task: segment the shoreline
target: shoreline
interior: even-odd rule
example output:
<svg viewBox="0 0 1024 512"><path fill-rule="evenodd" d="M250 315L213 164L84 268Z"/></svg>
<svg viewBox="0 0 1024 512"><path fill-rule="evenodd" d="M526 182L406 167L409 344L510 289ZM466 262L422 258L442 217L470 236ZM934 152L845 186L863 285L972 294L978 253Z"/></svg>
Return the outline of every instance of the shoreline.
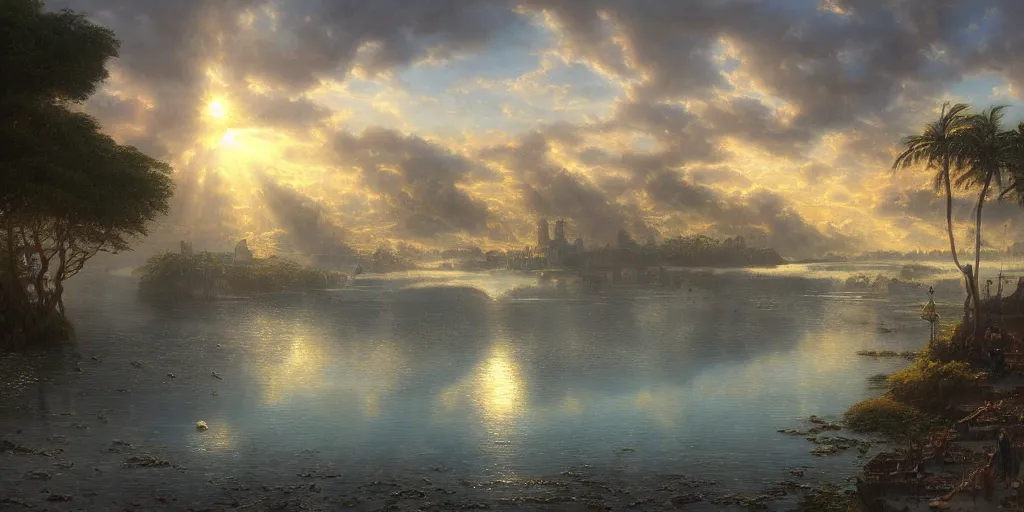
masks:
<svg viewBox="0 0 1024 512"><path fill-rule="evenodd" d="M861 433L880 435L895 442L895 447L878 454L865 462L857 476L856 505L868 511L944 509L962 507L978 510L1003 510L1016 505L1019 496L1016 489L1002 483L1011 478L1020 486L1021 474L997 475L994 487L988 492L983 474L989 462L988 454L996 452L997 434L1008 431L1018 462L1024 450L1021 420L1024 416L1024 369L1019 364L1007 366L996 374L990 369L970 364L960 355L966 334L958 323L950 333L926 344L908 368L889 377L887 392L853 405L844 416L844 424L854 423ZM1007 350L1020 327L1010 322L999 335L988 334L982 346ZM990 312L1000 322L998 314Z"/></svg>

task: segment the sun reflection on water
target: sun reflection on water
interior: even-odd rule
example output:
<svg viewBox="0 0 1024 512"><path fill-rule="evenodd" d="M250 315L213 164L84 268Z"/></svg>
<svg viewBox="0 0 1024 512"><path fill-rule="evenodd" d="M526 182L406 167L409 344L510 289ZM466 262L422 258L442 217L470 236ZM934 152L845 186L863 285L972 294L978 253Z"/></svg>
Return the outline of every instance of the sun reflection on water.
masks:
<svg viewBox="0 0 1024 512"><path fill-rule="evenodd" d="M370 418L378 417L387 405L386 399L400 384L405 377L409 362L399 345L388 339L330 341L314 331L309 331L300 323L262 317L255 321L258 342L256 367L261 391L261 403L265 406L285 406L291 402L312 401L324 405L321 411L334 416L347 407Z"/></svg>
<svg viewBox="0 0 1024 512"><path fill-rule="evenodd" d="M318 389L326 385L322 374L325 368L326 362L323 351L323 347L302 336L297 336L291 341L286 350L282 361L276 364L268 362L263 365L264 394L263 399L264 404L279 404L287 399L290 394L300 389L306 391Z"/></svg>
<svg viewBox="0 0 1024 512"><path fill-rule="evenodd" d="M476 380L478 392L476 400L483 412L491 423L504 423L522 413L523 407L523 396L521 380L518 368L509 356L505 347L499 346L494 348L494 352L486 361L477 375Z"/></svg>
<svg viewBox="0 0 1024 512"><path fill-rule="evenodd" d="M480 415L489 431L495 435L501 435L509 430L526 409L525 385L521 370L507 344L501 341L491 347L490 352L472 373L455 384L442 390L439 399L445 410L452 411L462 408L469 403Z"/></svg>

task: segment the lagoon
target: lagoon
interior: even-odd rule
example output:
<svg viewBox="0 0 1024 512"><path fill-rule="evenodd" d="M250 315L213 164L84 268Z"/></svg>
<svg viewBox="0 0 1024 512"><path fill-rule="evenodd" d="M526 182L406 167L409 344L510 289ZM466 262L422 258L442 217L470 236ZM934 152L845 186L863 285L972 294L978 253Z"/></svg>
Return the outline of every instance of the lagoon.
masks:
<svg viewBox="0 0 1024 512"><path fill-rule="evenodd" d="M100 499L130 492L117 489L122 458L111 440L119 440L183 466L170 485L180 494L200 497L205 481L226 476L259 483L327 470L347 481L437 478L439 473L476 481L514 481L580 471L629 482L657 475L681 475L717 481L717 490L755 493L777 482L793 479L790 468L806 467L801 483L842 483L859 470L857 451L826 457L810 455L814 446L803 438L779 434L778 429L805 428L811 414L836 421L850 404L878 394L867 378L900 369L906 360L857 357L857 350L919 350L927 340L929 326L917 316L927 288L886 293L845 290L842 281L857 272L898 274L899 264L812 264L767 270L697 270L679 290L610 289L600 293L542 282L529 275L426 272L359 277L344 289L157 307L136 301L134 279L109 275L84 276L72 283L66 301L78 331L80 362L32 367L8 357L3 370L45 379L8 392L8 404L27 398L21 407L5 407L0 416L0 433L38 445L55 436L63 436L61 457L100 469L76 480ZM940 297L940 314L954 319L963 296ZM26 465L0 471L3 486L22 480ZM153 477L132 473L133 482L145 487ZM209 425L207 432L194 429L200 419Z"/></svg>

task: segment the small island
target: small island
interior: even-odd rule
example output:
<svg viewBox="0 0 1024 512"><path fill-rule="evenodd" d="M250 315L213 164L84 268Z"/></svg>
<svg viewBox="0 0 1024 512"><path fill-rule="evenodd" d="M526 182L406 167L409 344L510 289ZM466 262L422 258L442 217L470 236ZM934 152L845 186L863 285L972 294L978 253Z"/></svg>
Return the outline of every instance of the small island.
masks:
<svg viewBox="0 0 1024 512"><path fill-rule="evenodd" d="M152 300L205 300L232 295L247 295L288 291L320 290L345 286L348 275L337 271L318 269L274 256L262 259L254 257L245 240L240 240L232 253L193 252L191 243L181 242L180 252L167 252L151 257L144 266L135 272L140 275L139 290L141 297Z"/></svg>

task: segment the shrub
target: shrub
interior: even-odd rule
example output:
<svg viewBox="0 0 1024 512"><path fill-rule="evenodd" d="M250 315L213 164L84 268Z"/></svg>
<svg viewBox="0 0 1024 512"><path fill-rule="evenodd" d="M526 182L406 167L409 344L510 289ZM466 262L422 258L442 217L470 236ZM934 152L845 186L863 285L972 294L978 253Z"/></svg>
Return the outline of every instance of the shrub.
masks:
<svg viewBox="0 0 1024 512"><path fill-rule="evenodd" d="M965 361L968 355L963 344L955 342L948 337L944 336L937 338L929 343L924 352L924 359L945 363L960 361Z"/></svg>
<svg viewBox="0 0 1024 512"><path fill-rule="evenodd" d="M931 423L928 417L920 410L910 405L898 401L888 396L882 396L865 400L851 406L844 414L844 422L846 426L856 432L867 433L878 433L892 438L901 439L918 434L927 430Z"/></svg>
<svg viewBox="0 0 1024 512"><path fill-rule="evenodd" d="M943 362L922 357L909 367L891 376L890 381L892 388L891 395L897 400L927 409L944 409L955 393L967 391L977 387L982 374L972 369L968 362L960 361Z"/></svg>

